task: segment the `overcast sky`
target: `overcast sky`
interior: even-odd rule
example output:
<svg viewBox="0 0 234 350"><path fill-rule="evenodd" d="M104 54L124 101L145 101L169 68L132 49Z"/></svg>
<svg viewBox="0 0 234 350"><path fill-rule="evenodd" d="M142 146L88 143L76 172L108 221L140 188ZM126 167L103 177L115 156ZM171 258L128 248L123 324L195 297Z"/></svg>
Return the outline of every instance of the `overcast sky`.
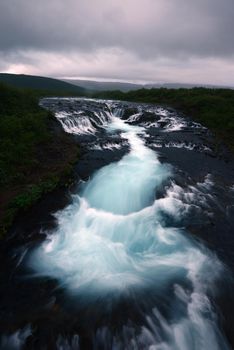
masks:
<svg viewBox="0 0 234 350"><path fill-rule="evenodd" d="M43 75L57 77L101 78L108 80L116 79L129 81L154 82L180 82L221 84L234 86L234 0L39 0L0 0L0 72L6 72Z"/></svg>

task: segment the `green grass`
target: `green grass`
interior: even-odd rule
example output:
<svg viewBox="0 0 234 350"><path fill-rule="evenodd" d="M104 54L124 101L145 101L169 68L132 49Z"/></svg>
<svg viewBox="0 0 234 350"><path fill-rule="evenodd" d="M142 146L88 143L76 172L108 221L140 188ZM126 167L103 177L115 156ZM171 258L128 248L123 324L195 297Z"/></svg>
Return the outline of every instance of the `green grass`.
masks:
<svg viewBox="0 0 234 350"><path fill-rule="evenodd" d="M0 188L3 186L9 186L16 182L23 183L25 177L32 167L38 166L35 156L36 147L41 143L49 141L51 137L47 128L48 112L41 109L38 105L38 99L26 92L15 89L4 85L0 85Z"/></svg>
<svg viewBox="0 0 234 350"><path fill-rule="evenodd" d="M54 190L59 183L60 179L56 176L52 176L45 181L42 181L37 184L29 185L19 194L14 197L8 204L6 209L2 220L0 233L0 237L7 232L8 227L9 228L18 212L27 210L31 206L37 202L43 195Z"/></svg>
<svg viewBox="0 0 234 350"><path fill-rule="evenodd" d="M68 177L72 170L72 164L78 157L78 146L72 141L70 137L61 131L61 134L54 136L50 126L56 122L51 113L38 106L39 98L48 94L44 91L19 89L4 84L0 84L0 196L2 200L0 202L0 235L6 232L9 228L18 212L26 209L36 202L46 193L51 191L59 184L61 179Z"/></svg>

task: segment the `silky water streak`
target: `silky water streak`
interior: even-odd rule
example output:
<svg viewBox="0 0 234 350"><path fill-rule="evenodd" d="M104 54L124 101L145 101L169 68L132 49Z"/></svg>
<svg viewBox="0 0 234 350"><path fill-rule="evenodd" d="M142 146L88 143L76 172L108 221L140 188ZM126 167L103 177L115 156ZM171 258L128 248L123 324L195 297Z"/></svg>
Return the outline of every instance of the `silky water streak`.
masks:
<svg viewBox="0 0 234 350"><path fill-rule="evenodd" d="M217 317L209 298L215 290L215 284L224 267L215 256L204 247L196 242L181 228L170 227L166 220L167 210L173 215L185 215L182 201L177 201L167 193L165 198L155 199L155 191L173 175L171 166L160 163L155 152L144 145L145 131L143 127L129 125L116 115L113 108L110 122L105 129L107 133L121 133L122 139L127 140L131 150L119 161L106 166L97 171L78 194L74 195L72 204L56 214L58 223L56 230L49 235L47 240L33 251L29 258L28 264L37 274L57 279L61 285L72 298L74 303L81 304L83 310L98 302L105 316L117 304L121 305L121 300L127 300L141 316L141 321L137 323L128 315L123 321L121 335L116 335L106 323L105 335L113 332L110 348L116 349L201 350L229 349L224 336L218 326ZM95 334L101 336L101 330Z"/></svg>

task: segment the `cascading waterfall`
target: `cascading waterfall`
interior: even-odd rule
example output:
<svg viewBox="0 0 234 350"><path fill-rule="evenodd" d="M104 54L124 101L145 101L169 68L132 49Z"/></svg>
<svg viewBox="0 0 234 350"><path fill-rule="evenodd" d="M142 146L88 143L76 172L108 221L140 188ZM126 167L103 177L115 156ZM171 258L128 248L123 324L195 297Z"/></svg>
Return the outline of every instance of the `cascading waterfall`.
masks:
<svg viewBox="0 0 234 350"><path fill-rule="evenodd" d="M28 264L40 276L46 276L57 279L73 301L74 307L83 311L81 318L96 316L90 310L98 309L98 313L103 315L102 322L96 326L93 338L93 349L146 349L169 350L222 350L230 349L222 332L219 328L218 319L211 300L215 292L216 282L225 269L215 255L194 240L178 224L176 228L167 220L168 216L174 217L178 222L186 216L188 205L171 194L176 189L168 184L173 176L172 166L160 163L155 152L145 145L145 127L131 125L120 118L122 112L108 104L109 112L99 111L99 115L108 115L109 124L102 122L108 134L121 133L121 138L129 143L130 151L119 161L103 167L74 195L72 204L56 214L58 225L55 231L49 234L47 240L33 251L29 257ZM60 118L64 127L70 128L70 132L76 133L79 120L77 116L75 129L71 120L64 122L64 117ZM155 198L155 192L165 184L169 186L165 196L161 198ZM116 317L118 326L114 326L109 315L117 309L120 316ZM95 132L91 128L82 131ZM76 338L77 349L80 339ZM62 349L62 339L59 343Z"/></svg>

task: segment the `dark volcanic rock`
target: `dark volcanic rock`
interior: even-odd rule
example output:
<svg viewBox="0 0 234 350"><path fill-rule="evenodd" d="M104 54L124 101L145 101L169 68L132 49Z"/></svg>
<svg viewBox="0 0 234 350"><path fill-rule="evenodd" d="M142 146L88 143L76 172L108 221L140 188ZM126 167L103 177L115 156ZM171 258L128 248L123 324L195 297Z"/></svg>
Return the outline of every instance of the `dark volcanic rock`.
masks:
<svg viewBox="0 0 234 350"><path fill-rule="evenodd" d="M126 120L131 116L138 113L139 112L137 108L126 108L124 111L123 116L122 114L122 119Z"/></svg>

